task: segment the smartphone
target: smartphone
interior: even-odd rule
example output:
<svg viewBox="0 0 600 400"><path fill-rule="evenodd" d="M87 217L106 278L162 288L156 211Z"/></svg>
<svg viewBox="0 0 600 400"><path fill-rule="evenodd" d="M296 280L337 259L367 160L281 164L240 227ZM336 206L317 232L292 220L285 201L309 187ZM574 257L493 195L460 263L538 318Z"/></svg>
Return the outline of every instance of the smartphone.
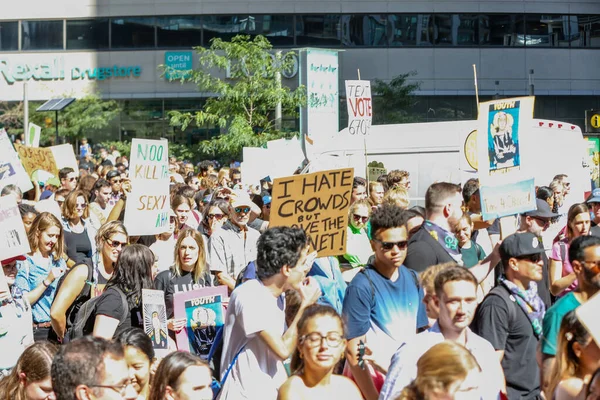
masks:
<svg viewBox="0 0 600 400"><path fill-rule="evenodd" d="M361 340L359 341L358 350L358 365L361 369L365 370L366 368L365 361L364 363L365 347L365 343Z"/></svg>

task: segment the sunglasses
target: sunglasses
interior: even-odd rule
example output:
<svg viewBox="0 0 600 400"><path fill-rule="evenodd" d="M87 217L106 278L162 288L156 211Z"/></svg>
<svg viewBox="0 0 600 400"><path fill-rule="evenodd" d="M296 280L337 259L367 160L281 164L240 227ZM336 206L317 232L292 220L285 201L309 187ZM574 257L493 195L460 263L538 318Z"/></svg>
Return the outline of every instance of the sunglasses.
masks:
<svg viewBox="0 0 600 400"><path fill-rule="evenodd" d="M113 179L115 180L111 180L111 184L117 184L122 182L122 179Z"/></svg>
<svg viewBox="0 0 600 400"><path fill-rule="evenodd" d="M71 177L73 178L68 178L69 182L73 182L77 180L77 177Z"/></svg>
<svg viewBox="0 0 600 400"><path fill-rule="evenodd" d="M361 222L366 223L368 221L369 217L367 216L362 216L357 214L353 214L353 219L357 222L363 221Z"/></svg>
<svg viewBox="0 0 600 400"><path fill-rule="evenodd" d="M271 203L267 204L264 205L264 206L266 209L270 209L271 207Z"/></svg>
<svg viewBox="0 0 600 400"><path fill-rule="evenodd" d="M115 240L111 240L113 241L107 241L106 243L111 247L115 249L119 247L123 248L124 247L128 245L128 243L126 242L122 242Z"/></svg>
<svg viewBox="0 0 600 400"><path fill-rule="evenodd" d="M543 259L541 253L536 253L538 254L534 254L518 257L516 257L517 259L527 261L534 263L536 263Z"/></svg>
<svg viewBox="0 0 600 400"><path fill-rule="evenodd" d="M597 260L593 261L581 261L580 263L590 270L594 275L596 275L600 274L600 260Z"/></svg>
<svg viewBox="0 0 600 400"><path fill-rule="evenodd" d="M76 208L80 209L84 209L87 208L88 204L87 203L81 204L77 203L79 204L76 204Z"/></svg>
<svg viewBox="0 0 600 400"><path fill-rule="evenodd" d="M217 220L220 220L224 218L226 216L223 214L209 214L207 215L208 219L212 219L213 218ZM236 212L238 212L237 210Z"/></svg>
<svg viewBox="0 0 600 400"><path fill-rule="evenodd" d="M238 214L243 212L243 213L247 214L250 210L250 207L235 207L234 210Z"/></svg>
<svg viewBox="0 0 600 400"><path fill-rule="evenodd" d="M380 244L385 251L388 251L392 250L395 246L397 246L399 250L405 250L408 246L408 241L404 240L405 241L393 242L385 242L377 239L373 239L375 242Z"/></svg>
<svg viewBox="0 0 600 400"><path fill-rule="evenodd" d="M550 224L550 220L548 219L537 217L531 217L535 220L540 222L541 226L545 226Z"/></svg>

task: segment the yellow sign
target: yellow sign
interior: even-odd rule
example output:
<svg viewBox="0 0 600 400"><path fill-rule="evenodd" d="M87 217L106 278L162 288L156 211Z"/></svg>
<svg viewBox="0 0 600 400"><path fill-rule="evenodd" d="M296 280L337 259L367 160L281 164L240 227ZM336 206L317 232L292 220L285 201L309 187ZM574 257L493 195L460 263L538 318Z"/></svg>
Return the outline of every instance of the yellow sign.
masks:
<svg viewBox="0 0 600 400"><path fill-rule="evenodd" d="M465 157L468 163L474 170L478 171L478 161L477 150L478 152L477 143L477 130L472 130L467 137L464 144L464 151Z"/></svg>
<svg viewBox="0 0 600 400"><path fill-rule="evenodd" d="M600 128L600 114L594 114L590 119L590 123L592 127L597 129Z"/></svg>
<svg viewBox="0 0 600 400"><path fill-rule="evenodd" d="M15 147L23 165L30 178L35 170L41 170L46 171L52 174L56 177L58 177L58 169L52 150L49 148L45 148L33 147L16 144Z"/></svg>
<svg viewBox="0 0 600 400"><path fill-rule="evenodd" d="M318 252L318 257L341 255L346 253L348 210L350 203L354 173L352 168L325 171L276 179L274 180L272 196L270 227L279 226L301 227L309 238L310 248Z"/></svg>

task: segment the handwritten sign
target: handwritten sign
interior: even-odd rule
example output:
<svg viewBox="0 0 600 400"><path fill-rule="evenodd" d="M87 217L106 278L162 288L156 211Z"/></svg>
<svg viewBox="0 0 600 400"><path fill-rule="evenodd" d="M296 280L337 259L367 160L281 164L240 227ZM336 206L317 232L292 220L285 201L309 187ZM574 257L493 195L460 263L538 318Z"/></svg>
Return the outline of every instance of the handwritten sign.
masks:
<svg viewBox="0 0 600 400"><path fill-rule="evenodd" d="M133 139L131 146L131 159L129 173L133 190L128 196L125 212L125 224L130 235L148 235L159 234L168 230L170 206L169 191L168 148L168 140L161 140Z"/></svg>
<svg viewBox="0 0 600 400"><path fill-rule="evenodd" d="M39 147L39 143L41 134L41 127L37 125L30 122L29 125L28 129L28 133L25 137L25 144L28 146L35 147Z"/></svg>
<svg viewBox="0 0 600 400"><path fill-rule="evenodd" d="M532 152L535 151L526 139L532 132L527 130L531 124L533 117L534 97L523 97L489 101L480 104L476 143L477 147L478 173L482 206L482 217L487 220L525 212L536 209L534 175L533 166L531 162L534 158Z"/></svg>
<svg viewBox="0 0 600 400"><path fill-rule="evenodd" d="M30 247L26 232L23 224L16 200L13 196L4 196L0 198L0 243L3 243L0 247L0 260L2 260L29 253Z"/></svg>
<svg viewBox="0 0 600 400"><path fill-rule="evenodd" d="M365 135L369 134L372 121L372 102L370 81L360 80L345 80L346 90L348 118L348 130L351 135L360 134Z"/></svg>
<svg viewBox="0 0 600 400"><path fill-rule="evenodd" d="M168 336L167 319L164 295L163 290L158 290L142 289L143 315L143 322L144 330L151 340L155 352L158 357L163 357L169 354L168 345Z"/></svg>
<svg viewBox="0 0 600 400"><path fill-rule="evenodd" d="M325 171L283 178L275 179L273 187L270 226L283 226L300 227L306 231L312 249L317 251L319 257L346 254L346 233L348 216L354 173L352 168Z"/></svg>
<svg viewBox="0 0 600 400"><path fill-rule="evenodd" d="M34 172L38 170L46 171L52 174L57 178L59 170L51 148L38 148L16 144L15 147L19 155L19 157L27 174L31 177Z"/></svg>
<svg viewBox="0 0 600 400"><path fill-rule="evenodd" d="M224 321L223 302L227 297L227 286L218 286L198 289L192 291L176 293L174 295L174 317L178 319L186 319L186 327L176 334L178 350L190 352L200 356L206 360L216 337L217 331L223 327Z"/></svg>

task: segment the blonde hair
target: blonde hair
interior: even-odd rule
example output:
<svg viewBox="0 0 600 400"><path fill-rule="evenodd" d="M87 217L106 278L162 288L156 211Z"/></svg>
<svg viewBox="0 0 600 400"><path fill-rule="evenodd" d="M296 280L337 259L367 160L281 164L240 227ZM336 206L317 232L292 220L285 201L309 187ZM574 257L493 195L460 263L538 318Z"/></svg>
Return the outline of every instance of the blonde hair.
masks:
<svg viewBox="0 0 600 400"><path fill-rule="evenodd" d="M39 241L40 243L39 235L43 232L52 227L56 227L60 229L59 237L53 248L52 255L55 260L62 258L64 254L64 233L62 225L58 219L52 214L48 212L43 212L34 219L28 234L28 238L32 254L39 250Z"/></svg>
<svg viewBox="0 0 600 400"><path fill-rule="evenodd" d="M406 387L402 391L398 399L403 400L419 400L426 399L430 393L442 394L447 392L454 384L464 381L469 373L473 370L481 371L481 368L472 354L466 349L458 343L450 341L445 341L432 347L420 357L417 363L417 377Z"/></svg>
<svg viewBox="0 0 600 400"><path fill-rule="evenodd" d="M189 228L184 228L179 234L176 244L175 243L174 258L175 261L171 271L177 276L182 276L182 270L179 252L180 245L185 238L190 237L195 241L198 247L198 259L192 273L193 280L196 284L207 270L206 251L202 235L196 230Z"/></svg>
<svg viewBox="0 0 600 400"><path fill-rule="evenodd" d="M76 211L77 200L80 196L84 199L86 206L83 213L82 219L87 219L89 216L89 205L88 196L81 190L75 190L67 195L61 209L63 217L69 221L73 218L77 216Z"/></svg>
<svg viewBox="0 0 600 400"><path fill-rule="evenodd" d="M368 214L369 218L370 217L372 209L370 204L367 199L362 199L364 200L359 200L353 203L349 208L348 215L348 219L349 217L348 223L350 223L353 217L353 215L360 206L366 207Z"/></svg>
<svg viewBox="0 0 600 400"><path fill-rule="evenodd" d="M456 265L456 262L447 262L428 267L426 270L421 273L419 277L420 283L424 290L426 295L434 295L435 291L434 282L437 275L443 270Z"/></svg>
<svg viewBox="0 0 600 400"><path fill-rule="evenodd" d="M119 233L125 235L129 241L129 236L127 230L122 222L117 220L118 221L111 221L104 224L98 230L95 238L96 242L98 248L100 248L103 241L107 241L112 236Z"/></svg>
<svg viewBox="0 0 600 400"><path fill-rule="evenodd" d="M383 199L382 204L388 204L397 206L404 210L408 208L410 202L408 194L408 190L402 186L394 186L389 189L385 194Z"/></svg>

